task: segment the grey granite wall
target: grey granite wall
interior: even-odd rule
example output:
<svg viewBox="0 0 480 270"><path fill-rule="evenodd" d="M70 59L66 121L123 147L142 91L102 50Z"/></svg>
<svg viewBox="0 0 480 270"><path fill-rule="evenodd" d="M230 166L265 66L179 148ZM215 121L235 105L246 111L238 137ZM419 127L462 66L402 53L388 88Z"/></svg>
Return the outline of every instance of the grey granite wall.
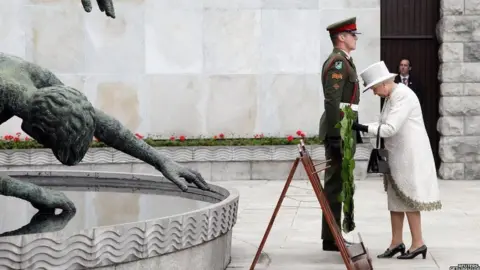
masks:
<svg viewBox="0 0 480 270"><path fill-rule="evenodd" d="M441 19L437 28L437 34L441 44L439 52L440 63L439 78L441 83L440 116L437 128L441 134L440 145L440 154L442 162L439 174L442 179L480 179L480 4L479 0L441 0Z"/></svg>
<svg viewBox="0 0 480 270"><path fill-rule="evenodd" d="M318 132L319 119L323 110L323 94L321 90L320 67L332 48L325 27L332 22L357 15L359 28L362 33L353 56L359 71L380 59L380 0L374 0L163 0L115 0L117 20L110 20L96 9L91 13L84 13L79 0L1 0L0 51L12 53L49 68L68 84L86 93L94 105L115 116L131 130L145 134L149 133L168 138L172 134L189 136L211 136L221 132L228 136L250 137L257 133L284 137L301 129L310 135ZM360 110L361 122L375 122L380 101L369 92L362 95ZM0 127L0 133L20 131L20 120L15 118Z"/></svg>

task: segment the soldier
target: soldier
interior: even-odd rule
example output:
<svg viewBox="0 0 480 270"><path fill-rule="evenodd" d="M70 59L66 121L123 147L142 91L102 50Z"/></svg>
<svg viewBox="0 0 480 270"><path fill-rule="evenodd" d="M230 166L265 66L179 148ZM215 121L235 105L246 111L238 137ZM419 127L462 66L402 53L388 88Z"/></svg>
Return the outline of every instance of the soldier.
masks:
<svg viewBox="0 0 480 270"><path fill-rule="evenodd" d="M330 168L326 169L325 174L325 184L324 191L337 224L340 226L341 222L341 216L342 204L339 200L339 196L342 190L341 166L342 158L340 130L334 126L341 120L341 108L352 104L351 108L358 113L359 93L359 88L356 70L353 60L349 53L356 48L357 35L356 22L356 18L354 17L333 24L328 26L327 30L330 34L334 49L322 66L322 77L324 97L324 104L325 110L320 121L319 137L324 141L326 158L332 160ZM332 251L339 251L333 236L323 214L322 221L322 228L323 250ZM359 132L352 134L358 138L354 145L354 150L357 142L361 142L361 138ZM350 242L345 241L346 245L350 245Z"/></svg>

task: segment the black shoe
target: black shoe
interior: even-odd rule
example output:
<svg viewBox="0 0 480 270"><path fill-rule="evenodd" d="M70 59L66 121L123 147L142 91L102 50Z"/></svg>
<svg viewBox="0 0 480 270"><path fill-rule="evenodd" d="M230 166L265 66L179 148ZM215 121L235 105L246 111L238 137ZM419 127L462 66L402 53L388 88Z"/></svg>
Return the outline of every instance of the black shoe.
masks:
<svg viewBox="0 0 480 270"><path fill-rule="evenodd" d="M399 259L412 259L419 255L420 254L422 254L423 259L426 259L427 247L428 246L424 245L420 247L413 251L408 250L406 253L397 257Z"/></svg>
<svg viewBox="0 0 480 270"><path fill-rule="evenodd" d="M391 249L389 248L382 254L378 255L377 258L390 258L397 254L399 251L401 254L402 257L405 253L406 246L402 243Z"/></svg>
<svg viewBox="0 0 480 270"><path fill-rule="evenodd" d="M323 240L323 245L322 247L324 251L337 251L338 253L339 249L338 246L337 246L335 241L331 240ZM344 242L347 248L348 247L354 244L354 243L349 242L345 240L344 241Z"/></svg>

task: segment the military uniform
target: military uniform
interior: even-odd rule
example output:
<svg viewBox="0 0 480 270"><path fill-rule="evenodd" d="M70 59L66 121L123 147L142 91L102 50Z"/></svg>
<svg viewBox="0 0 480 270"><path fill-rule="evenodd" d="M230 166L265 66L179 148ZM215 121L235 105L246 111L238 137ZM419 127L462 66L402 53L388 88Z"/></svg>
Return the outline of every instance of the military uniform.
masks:
<svg viewBox="0 0 480 270"><path fill-rule="evenodd" d="M319 136L324 142L325 147L326 159L332 159L331 167L326 169L325 174L325 184L324 191L337 224L341 226L341 216L342 204L339 200L339 196L342 190L341 165L341 144L340 129L334 126L342 119L341 108L348 106L352 103L351 107L358 119L358 107L360 92L356 68L351 57L341 49L335 48L324 63L322 70L322 76L325 110L320 121ZM327 29L331 35L343 32L350 32L356 35L356 18L351 18L328 26ZM323 215L322 222L322 238L324 241L324 249L328 250L332 250L335 248L325 246L334 245L334 238ZM360 135L357 131L353 131L353 136L361 139ZM354 142L354 151L356 146L356 142Z"/></svg>

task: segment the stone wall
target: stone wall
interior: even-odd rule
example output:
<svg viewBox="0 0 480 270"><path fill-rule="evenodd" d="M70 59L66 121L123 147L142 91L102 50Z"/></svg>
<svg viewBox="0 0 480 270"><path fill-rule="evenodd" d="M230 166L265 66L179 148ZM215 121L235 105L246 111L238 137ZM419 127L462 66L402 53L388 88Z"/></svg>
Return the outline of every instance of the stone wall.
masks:
<svg viewBox="0 0 480 270"><path fill-rule="evenodd" d="M167 137L173 134L191 136L210 136L222 132L226 135L249 136L262 132L266 135L286 136L301 128L309 134L317 134L320 116L324 109L320 75L321 65L332 48L325 27L332 22L357 15L359 30L364 33L359 38L357 51L352 54L359 71L380 59L380 0L349 1L309 0L133 0L115 1L117 20L109 19L95 7L93 13L84 13L79 0L5 0L0 2L0 51L14 54L51 69L66 83L84 92L95 106L115 116L131 130L145 134L150 133ZM369 92L361 96L360 117L362 122L373 122L378 115L379 100ZM19 119L15 118L1 126L0 133L20 131Z"/></svg>
<svg viewBox="0 0 480 270"><path fill-rule="evenodd" d="M175 161L192 168L201 173L203 177L209 181L264 180L285 180L291 170L293 162L299 155L297 145L278 145L276 146L219 146L197 147L161 147L155 148L159 153ZM75 166L64 166L56 159L51 150L45 149L4 150L0 151L0 171L37 170L66 170L116 172L161 175L159 171L152 166L128 155L111 148L91 148L80 163ZM367 164L372 148L369 144L358 145L355 155L356 163L354 173L356 180L363 180L370 176L366 174ZM315 163L325 162L325 150L323 145L307 145L307 150ZM309 180L303 167L298 167L293 179ZM320 177L324 180L324 172L320 172Z"/></svg>
<svg viewBox="0 0 480 270"><path fill-rule="evenodd" d="M441 19L438 25L438 37L441 44L439 52L440 63L439 78L441 84L440 113L441 117L438 122L438 130L441 134L440 145L440 155L442 162L439 174L442 179L480 179L480 30L480 9L478 0L441 0Z"/></svg>

